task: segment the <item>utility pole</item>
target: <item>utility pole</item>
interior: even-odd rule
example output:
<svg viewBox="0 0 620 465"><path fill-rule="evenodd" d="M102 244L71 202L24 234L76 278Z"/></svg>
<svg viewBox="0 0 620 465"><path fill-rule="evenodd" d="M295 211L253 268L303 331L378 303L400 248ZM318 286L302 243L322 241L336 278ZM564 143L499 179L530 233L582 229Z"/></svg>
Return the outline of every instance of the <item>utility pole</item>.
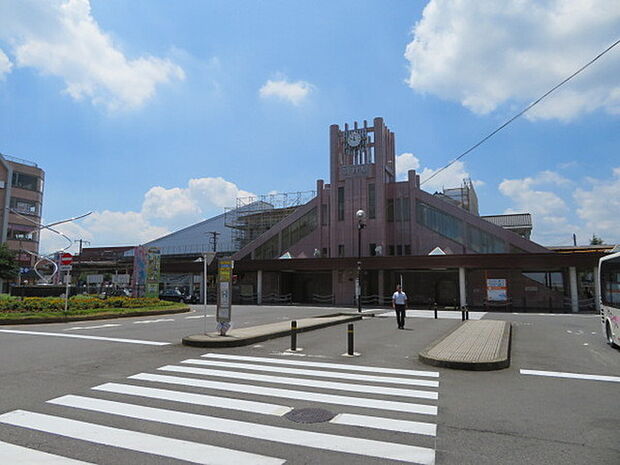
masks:
<svg viewBox="0 0 620 465"><path fill-rule="evenodd" d="M209 239L211 246L212 244L212 250L213 252L217 252L217 237L222 233L214 231L210 231L206 233L211 235L210 241Z"/></svg>
<svg viewBox="0 0 620 465"><path fill-rule="evenodd" d="M88 245L92 245L89 241L81 239L77 240L74 240L75 243L79 243L79 249L78 260L76 266L76 272L75 272L77 283L76 282L77 289L76 293L79 293L80 267L81 263L81 257L83 246L84 243Z"/></svg>

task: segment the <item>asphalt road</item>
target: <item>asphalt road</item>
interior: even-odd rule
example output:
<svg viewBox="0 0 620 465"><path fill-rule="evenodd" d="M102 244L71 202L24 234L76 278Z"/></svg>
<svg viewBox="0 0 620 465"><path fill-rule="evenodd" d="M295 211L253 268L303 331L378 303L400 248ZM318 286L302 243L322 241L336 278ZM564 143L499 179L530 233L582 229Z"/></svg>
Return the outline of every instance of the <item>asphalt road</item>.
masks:
<svg viewBox="0 0 620 465"><path fill-rule="evenodd" d="M2 326L0 330L37 332L33 334L0 332L0 463L67 463L66 458L100 465L137 464L226 463L354 464L417 463L458 464L620 464L620 398L620 351L605 345L598 316L487 314L484 318L510 319L514 324L511 368L495 372L466 372L425 366L416 359L419 351L461 322L456 319L407 318L407 331L398 331L391 313L355 323L356 358L346 358L346 325L336 326L298 335L298 344L304 351L288 354L286 337L247 347L211 350L181 346L181 337L204 331L202 306L193 313L65 324ZM334 309L320 308L247 306L234 308L234 322L237 327L333 313ZM282 414L282 408L320 408L340 416L328 423L295 423ZM521 369L615 377L608 380L560 378L521 373ZM33 449L65 458L60 462L46 462L50 457L32 457ZM14 445L26 447L25 455L16 455ZM426 371L391 374L388 369ZM174 391L171 398L161 398L161 390ZM94 336L107 339L72 338L65 335ZM209 398L187 398L188 394L208 394ZM213 316L207 316L207 327L214 328ZM125 390L141 388L140 395ZM201 357L209 353L223 358ZM292 368L312 371L288 372ZM91 388L106 385L106 391ZM245 360L231 357L259 357Z"/></svg>

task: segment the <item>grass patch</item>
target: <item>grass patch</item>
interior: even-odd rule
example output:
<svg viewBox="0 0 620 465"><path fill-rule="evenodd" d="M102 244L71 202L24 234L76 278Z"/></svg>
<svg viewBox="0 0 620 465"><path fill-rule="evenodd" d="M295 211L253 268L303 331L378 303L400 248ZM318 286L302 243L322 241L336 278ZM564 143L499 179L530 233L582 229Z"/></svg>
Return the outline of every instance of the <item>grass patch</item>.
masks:
<svg viewBox="0 0 620 465"><path fill-rule="evenodd" d="M66 318L70 319L82 317L92 318L97 317L131 316L133 314L139 314L143 312L158 311L164 312L177 310L187 308L186 304L170 302L165 305L157 305L134 308L123 307L113 308L77 309L69 309L66 314L62 311L47 310L43 311L18 311L4 312L0 310L0 323L4 320L20 320L24 321L46 319L57 319L62 322Z"/></svg>

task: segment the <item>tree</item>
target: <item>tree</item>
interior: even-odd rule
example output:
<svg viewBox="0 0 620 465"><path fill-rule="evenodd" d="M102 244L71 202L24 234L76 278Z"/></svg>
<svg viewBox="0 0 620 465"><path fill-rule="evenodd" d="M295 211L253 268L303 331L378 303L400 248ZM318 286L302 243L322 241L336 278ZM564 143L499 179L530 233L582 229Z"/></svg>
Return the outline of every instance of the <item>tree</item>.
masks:
<svg viewBox="0 0 620 465"><path fill-rule="evenodd" d="M19 271L19 267L15 259L15 252L9 249L6 243L2 243L0 246L0 278L5 280L9 280L13 279L18 275Z"/></svg>
<svg viewBox="0 0 620 465"><path fill-rule="evenodd" d="M590 241L590 245L603 245L604 243L602 239L594 234L593 234L592 238Z"/></svg>

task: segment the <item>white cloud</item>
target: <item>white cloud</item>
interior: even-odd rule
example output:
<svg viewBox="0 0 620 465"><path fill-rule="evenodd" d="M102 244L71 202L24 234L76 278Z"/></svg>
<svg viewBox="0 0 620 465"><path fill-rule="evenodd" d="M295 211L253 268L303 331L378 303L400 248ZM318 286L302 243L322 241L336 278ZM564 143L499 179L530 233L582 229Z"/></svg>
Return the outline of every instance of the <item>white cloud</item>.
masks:
<svg viewBox="0 0 620 465"><path fill-rule="evenodd" d="M396 156L396 177L398 181L406 180L408 171L412 169L417 171L421 180L423 189L430 192L441 191L444 187L449 188L461 186L464 179L468 179L472 177L466 169L464 162L458 161L454 163L449 167L429 180L430 177L437 171L426 167L420 170L422 165L419 159L411 153L404 153ZM477 180L473 182L474 186L478 186L485 185L483 181Z"/></svg>
<svg viewBox="0 0 620 465"><path fill-rule="evenodd" d="M235 184L220 177L203 177L189 180L186 187L165 188L161 186L154 186L145 193L141 211L96 211L79 222L60 225L58 229L73 239L81 238L90 241L94 245L133 245L145 243L208 217L222 213L224 207L236 207L236 197L246 197L255 195L239 188ZM41 250L45 252L55 251L66 246L68 241L46 230L41 236Z"/></svg>
<svg viewBox="0 0 620 465"><path fill-rule="evenodd" d="M413 41L406 47L405 56L410 64L409 85L417 91L431 93L448 100L457 101L475 113L489 113L503 103L513 101L523 105L532 101L571 74L616 40L620 24L620 4L606 0L593 0L576 2L572 0L500 2L489 0L471 2L460 0L431 0L425 8L422 19L413 28ZM620 73L620 54L615 49L528 113L530 118L569 120L581 114L601 109L613 114L620 113L620 84L616 78Z"/></svg>
<svg viewBox="0 0 620 465"><path fill-rule="evenodd" d="M260 88L259 92L260 98L274 98L285 101L297 106L304 102L314 87L313 85L305 81L289 82L284 76L282 79L276 80L269 80Z"/></svg>
<svg viewBox="0 0 620 465"><path fill-rule="evenodd" d="M184 72L180 67L167 59L150 56L129 59L113 41L110 35L101 30L91 13L89 0L73 0L45 2L25 0L21 4L2 10L5 18L0 21L0 36L12 44L16 65L22 67L33 67L43 74L57 76L64 80L66 93L76 100L90 99L93 104L106 106L109 110L132 109L140 107L153 97L157 86L177 79L184 80Z"/></svg>
<svg viewBox="0 0 620 465"><path fill-rule="evenodd" d="M577 206L577 214L585 223L584 228L590 238L593 233L602 238L608 243L620 243L620 167L613 169L613 178L606 180L601 180L588 178L590 185L590 189L582 188L577 188L573 195Z"/></svg>
<svg viewBox="0 0 620 465"><path fill-rule="evenodd" d="M11 70L13 66L10 60L3 51L3 50L0 49L0 80L2 80L6 74L10 73Z"/></svg>

